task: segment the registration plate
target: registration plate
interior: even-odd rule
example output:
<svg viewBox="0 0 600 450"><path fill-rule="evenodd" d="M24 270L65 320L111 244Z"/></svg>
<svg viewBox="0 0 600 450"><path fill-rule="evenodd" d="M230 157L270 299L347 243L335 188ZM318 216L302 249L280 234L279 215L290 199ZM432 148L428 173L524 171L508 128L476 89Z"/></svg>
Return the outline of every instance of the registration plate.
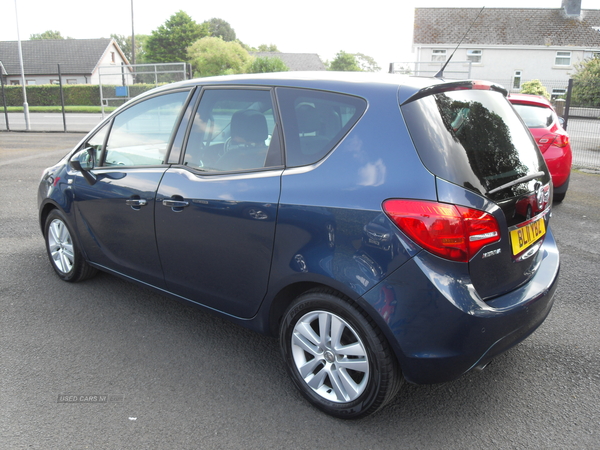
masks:
<svg viewBox="0 0 600 450"><path fill-rule="evenodd" d="M540 218L522 227L515 229L510 232L513 255L517 255L529 247L535 242L545 235L546 231L544 217L540 217Z"/></svg>

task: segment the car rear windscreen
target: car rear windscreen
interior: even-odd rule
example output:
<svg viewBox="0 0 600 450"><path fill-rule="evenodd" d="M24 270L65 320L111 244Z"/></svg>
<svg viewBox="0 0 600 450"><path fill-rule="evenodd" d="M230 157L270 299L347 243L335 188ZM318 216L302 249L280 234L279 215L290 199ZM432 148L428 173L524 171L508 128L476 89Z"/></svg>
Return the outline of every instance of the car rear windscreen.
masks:
<svg viewBox="0 0 600 450"><path fill-rule="evenodd" d="M525 176L541 171L547 172L544 161L528 131L503 95L499 92L484 90L454 90L430 95L405 104L401 107L407 126L420 157L426 167L437 176L446 180L482 194Z"/></svg>
<svg viewBox="0 0 600 450"><path fill-rule="evenodd" d="M525 123L530 128L547 128L551 126L554 121L554 115L551 108L520 104L513 104L513 106Z"/></svg>

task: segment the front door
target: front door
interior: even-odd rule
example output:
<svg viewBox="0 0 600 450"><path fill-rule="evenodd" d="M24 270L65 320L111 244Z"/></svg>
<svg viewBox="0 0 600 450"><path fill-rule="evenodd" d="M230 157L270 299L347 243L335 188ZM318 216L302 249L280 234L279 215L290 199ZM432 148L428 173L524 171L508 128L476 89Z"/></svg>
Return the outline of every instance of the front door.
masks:
<svg viewBox="0 0 600 450"><path fill-rule="evenodd" d="M168 166L166 160L168 147L189 91L177 91L146 99L124 110L92 136L84 145L96 152L96 166L92 172L96 179L95 183L89 184L80 173L75 177L72 187L76 218L82 247L90 261L122 274L159 287L164 287L164 278L157 251L154 224L155 201L157 188Z"/></svg>

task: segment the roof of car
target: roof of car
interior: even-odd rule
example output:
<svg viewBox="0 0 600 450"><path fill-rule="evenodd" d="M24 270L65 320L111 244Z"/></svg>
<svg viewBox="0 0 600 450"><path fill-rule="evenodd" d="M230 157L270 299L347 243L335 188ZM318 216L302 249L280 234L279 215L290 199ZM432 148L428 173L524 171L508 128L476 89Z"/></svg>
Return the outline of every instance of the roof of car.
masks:
<svg viewBox="0 0 600 450"><path fill-rule="evenodd" d="M245 86L286 87L315 89L368 97L376 92L391 91L396 92L401 104L416 93L444 83L472 83L468 80L459 81L455 80L447 80L431 77L417 77L397 74L362 72L315 71L317 72L285 72L254 74L233 75L199 78L179 82L163 86L149 92L198 86L210 86L214 85L227 86Z"/></svg>
<svg viewBox="0 0 600 450"><path fill-rule="evenodd" d="M508 97L509 101L512 103L526 104L536 106L542 106L547 107L553 109L552 105L545 97L537 95L525 94L510 94Z"/></svg>
<svg viewBox="0 0 600 450"><path fill-rule="evenodd" d="M233 75L199 78L197 78L186 82L194 85L205 84L250 84L273 85L288 85L312 87L316 84L338 84L345 85L370 84L391 85L395 86L402 85L412 85L416 87L426 86L432 84L436 84L435 79L429 78L427 82L421 81L423 78L410 77L403 75L384 73L358 72L312 71L292 71L286 72Z"/></svg>

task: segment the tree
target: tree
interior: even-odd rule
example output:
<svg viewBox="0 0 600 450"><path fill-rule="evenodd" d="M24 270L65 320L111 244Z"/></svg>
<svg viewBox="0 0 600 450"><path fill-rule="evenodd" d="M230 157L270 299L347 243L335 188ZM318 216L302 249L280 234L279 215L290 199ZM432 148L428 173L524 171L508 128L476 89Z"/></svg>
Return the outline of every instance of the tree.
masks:
<svg viewBox="0 0 600 450"><path fill-rule="evenodd" d="M354 56L358 66L360 67L361 71L372 72L380 72L381 69L376 62L375 59L367 55L360 53L355 53Z"/></svg>
<svg viewBox="0 0 600 450"><path fill-rule="evenodd" d="M210 34L208 35L215 37L220 37L227 42L236 40L236 34L234 30L229 23L222 19L218 18L213 18L208 21L206 21L202 24L207 26Z"/></svg>
<svg viewBox="0 0 600 450"><path fill-rule="evenodd" d="M64 38L59 31L48 30L44 32L40 34L31 34L29 39L32 40L52 40L69 39L73 39L69 37Z"/></svg>
<svg viewBox="0 0 600 450"><path fill-rule="evenodd" d="M572 78L574 79L572 95L572 102L579 106L600 107L600 57L596 57L585 60L575 65L577 71Z"/></svg>
<svg viewBox="0 0 600 450"><path fill-rule="evenodd" d="M248 69L247 73L258 73L281 72L288 71L289 69L282 60L278 57L255 57Z"/></svg>
<svg viewBox="0 0 600 450"><path fill-rule="evenodd" d="M362 71L354 55L343 51L341 51L336 54L336 56L332 62L328 64L328 70L335 71Z"/></svg>
<svg viewBox="0 0 600 450"><path fill-rule="evenodd" d="M130 63L133 63L132 59L131 36L128 36L116 34L111 34L110 37L115 40L123 52ZM148 35L135 35L135 49L136 63L139 64L145 62L145 46L146 42L149 37Z"/></svg>
<svg viewBox="0 0 600 450"><path fill-rule="evenodd" d="M246 50L237 42L227 42L217 37L204 37L190 46L187 51L195 76L201 77L230 74L246 73L253 59Z"/></svg>
<svg viewBox="0 0 600 450"><path fill-rule="evenodd" d="M209 35L208 25L196 23L188 14L180 10L180 11L173 15L166 22L151 33L146 42L146 60L149 62L164 63L173 62L188 62L187 48L196 41L204 37Z"/></svg>
<svg viewBox="0 0 600 450"><path fill-rule="evenodd" d="M545 97L546 99L550 99L550 95L546 89L542 84L540 80L534 79L536 80L531 80L522 84L521 93L526 94L539 95Z"/></svg>
<svg viewBox="0 0 600 450"><path fill-rule="evenodd" d="M262 44L254 51L263 52L280 52L277 47L277 46L273 44L265 45L267 44Z"/></svg>

